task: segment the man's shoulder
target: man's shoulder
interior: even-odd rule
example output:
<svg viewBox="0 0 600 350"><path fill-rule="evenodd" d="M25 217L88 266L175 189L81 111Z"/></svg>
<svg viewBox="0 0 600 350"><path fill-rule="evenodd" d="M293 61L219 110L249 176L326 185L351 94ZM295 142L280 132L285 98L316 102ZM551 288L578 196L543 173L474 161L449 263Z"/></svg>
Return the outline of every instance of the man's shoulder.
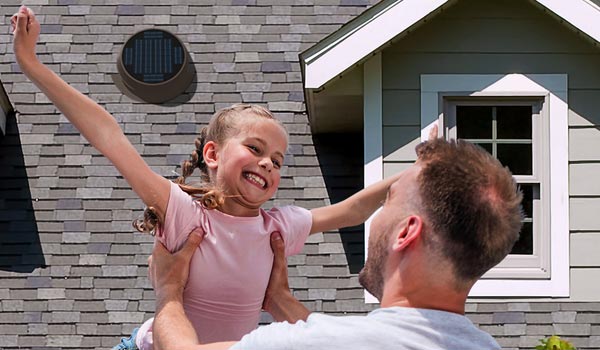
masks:
<svg viewBox="0 0 600 350"><path fill-rule="evenodd" d="M263 326L243 338L235 349L288 349L325 348L333 344L337 347L348 349L363 349L367 348L390 349L404 348L423 349L481 349L492 350L499 349L497 343L486 333L479 330L462 315L448 315L448 313L409 308L384 308L375 310L366 315L336 316L319 313L311 313L306 321L300 321L294 324L284 322ZM456 321L447 326L444 321L450 320Z"/></svg>

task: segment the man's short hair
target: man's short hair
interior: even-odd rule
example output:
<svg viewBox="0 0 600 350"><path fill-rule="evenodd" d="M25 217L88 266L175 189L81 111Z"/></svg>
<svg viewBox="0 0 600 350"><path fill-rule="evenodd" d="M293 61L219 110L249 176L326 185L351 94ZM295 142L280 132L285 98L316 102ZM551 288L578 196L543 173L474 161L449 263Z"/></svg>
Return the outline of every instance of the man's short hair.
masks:
<svg viewBox="0 0 600 350"><path fill-rule="evenodd" d="M452 263L458 282L472 282L501 261L510 251L518 238L522 223L521 193L510 171L485 150L466 141L438 139L421 143L415 148L422 168L418 177L420 205L431 227L426 233L426 242L433 244L435 250Z"/></svg>

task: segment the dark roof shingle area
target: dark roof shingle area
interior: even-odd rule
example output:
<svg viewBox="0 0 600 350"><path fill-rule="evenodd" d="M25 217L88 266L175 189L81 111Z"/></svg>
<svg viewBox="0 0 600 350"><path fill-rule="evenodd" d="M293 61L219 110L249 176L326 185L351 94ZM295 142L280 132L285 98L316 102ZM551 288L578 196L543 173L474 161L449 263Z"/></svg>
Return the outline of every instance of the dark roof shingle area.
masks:
<svg viewBox="0 0 600 350"><path fill-rule="evenodd" d="M181 161L190 155L196 133L217 109L239 102L260 103L271 109L290 131L290 148L280 189L269 205L297 204L308 208L322 206L329 201L306 116L298 53L364 11L370 1L347 2L331 1L297 4L291 1L219 1L211 3L158 1L140 1L133 5L110 1L49 0L40 5L30 4L42 23L42 32L37 50L40 59L78 90L98 102L114 116L132 143L154 170L173 179ZM7 135L1 140L0 165L0 348L108 348L154 313L154 295L147 278L147 257L152 248L152 237L135 233L130 222L141 214L143 205L119 174L21 73L14 60L10 35L0 34L0 74L9 96L19 112L10 122ZM123 94L118 85L116 61L125 40L137 31L154 26L171 31L184 41L198 74L186 93L162 105L147 104ZM290 279L296 295L314 310L362 311L364 307L356 276L348 271L344 247L337 231L311 237L303 253L290 259ZM6 24L21 2L10 0L0 6ZM339 307L335 299L338 293L346 300Z"/></svg>

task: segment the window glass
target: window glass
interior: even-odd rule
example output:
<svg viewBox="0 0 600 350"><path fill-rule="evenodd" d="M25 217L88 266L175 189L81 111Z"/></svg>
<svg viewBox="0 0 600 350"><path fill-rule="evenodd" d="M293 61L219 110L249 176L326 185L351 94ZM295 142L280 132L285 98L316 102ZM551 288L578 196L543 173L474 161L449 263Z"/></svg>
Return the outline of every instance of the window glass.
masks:
<svg viewBox="0 0 600 350"><path fill-rule="evenodd" d="M492 139L492 122L493 120L492 107L488 106L457 106L457 137L464 139Z"/></svg>
<svg viewBox="0 0 600 350"><path fill-rule="evenodd" d="M514 175L532 175L532 144L497 144L497 157L501 163L509 168Z"/></svg>
<svg viewBox="0 0 600 350"><path fill-rule="evenodd" d="M533 222L528 222L524 222L522 227L518 241L516 242L511 251L510 254L517 255L533 255Z"/></svg>
<svg viewBox="0 0 600 350"><path fill-rule="evenodd" d="M528 106L498 106L496 114L497 126L497 138L502 139L532 139L532 108L529 104Z"/></svg>
<svg viewBox="0 0 600 350"><path fill-rule="evenodd" d="M533 175L533 140L532 113L533 109L531 105L496 105L479 106L467 105L456 105L456 134L458 139L465 139L478 145L483 148L511 170L514 176ZM520 184L524 195L523 202L524 217L522 223L522 229L518 240L511 252L516 255L532 255L534 250L534 226L533 207L534 199L539 199L539 184Z"/></svg>
<svg viewBox="0 0 600 350"><path fill-rule="evenodd" d="M493 147L492 143L483 143L475 142L475 144L481 147L487 151L488 153L493 154Z"/></svg>
<svg viewBox="0 0 600 350"><path fill-rule="evenodd" d="M538 184L521 184L520 188L523 194L522 206L523 208L523 225L520 234L519 239L515 244L510 254L529 255L533 254L533 209L534 193L538 192L533 190L537 188Z"/></svg>

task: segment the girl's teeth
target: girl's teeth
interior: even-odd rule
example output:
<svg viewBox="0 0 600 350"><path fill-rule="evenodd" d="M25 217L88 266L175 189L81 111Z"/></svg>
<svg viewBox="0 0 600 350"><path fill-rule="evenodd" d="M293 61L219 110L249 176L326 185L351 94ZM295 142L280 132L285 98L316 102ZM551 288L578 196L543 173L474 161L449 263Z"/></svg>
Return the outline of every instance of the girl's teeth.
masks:
<svg viewBox="0 0 600 350"><path fill-rule="evenodd" d="M257 176L253 174L246 174L246 178L258 184L263 187L265 186L265 184L264 180Z"/></svg>

